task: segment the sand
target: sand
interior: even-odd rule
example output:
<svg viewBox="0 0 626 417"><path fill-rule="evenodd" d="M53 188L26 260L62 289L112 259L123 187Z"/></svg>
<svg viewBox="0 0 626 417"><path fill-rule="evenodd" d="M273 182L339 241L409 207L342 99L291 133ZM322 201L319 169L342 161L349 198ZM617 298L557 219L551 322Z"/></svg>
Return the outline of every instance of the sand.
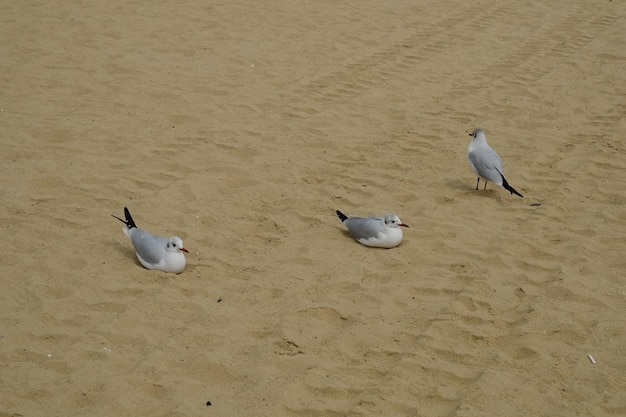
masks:
<svg viewBox="0 0 626 417"><path fill-rule="evenodd" d="M343 1L61 1L49 3L28 0L3 3L0 30L0 141L3 161L0 320L0 416L614 416L626 414L625 298L626 242L626 70L626 7L622 1ZM190 251L187 268L180 276L142 269L117 219L127 205L141 228L163 235L180 235ZM408 225L402 245L390 250L366 248L347 236L334 213L337 208L349 215L398 214ZM466 161L468 133L480 126L503 160L509 182L526 197L521 199L490 183L486 191L474 190L476 180Z"/></svg>

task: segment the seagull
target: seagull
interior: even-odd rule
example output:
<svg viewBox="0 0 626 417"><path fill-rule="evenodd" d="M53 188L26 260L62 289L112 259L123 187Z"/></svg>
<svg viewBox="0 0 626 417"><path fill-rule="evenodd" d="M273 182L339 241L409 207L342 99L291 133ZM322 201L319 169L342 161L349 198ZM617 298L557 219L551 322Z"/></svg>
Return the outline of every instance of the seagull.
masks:
<svg viewBox="0 0 626 417"><path fill-rule="evenodd" d="M178 274L184 270L186 263L186 258L182 252L188 253L188 250L184 248L182 240L176 236L170 237L169 239L151 234L137 227L128 209L125 206L124 211L126 221L114 215L111 216L123 222L126 226L122 230L131 240L136 252L137 258L144 267L151 270L159 270L165 272Z"/></svg>
<svg viewBox="0 0 626 417"><path fill-rule="evenodd" d="M360 243L366 246L385 248L392 248L397 246L402 242L403 234L401 227L410 227L403 223L397 215L393 214L388 214L384 216L374 216L365 218L361 217L348 217L337 209L336 213L341 222L346 226L350 234Z"/></svg>
<svg viewBox="0 0 626 417"><path fill-rule="evenodd" d="M498 154L488 145L484 131L477 127L470 135L473 138L468 147L467 154L470 166L474 172L478 175L476 189L477 190L481 177L485 182L484 189L486 189L487 182L490 181L502 187L511 193L523 198L523 196L510 185L505 178L501 160Z"/></svg>

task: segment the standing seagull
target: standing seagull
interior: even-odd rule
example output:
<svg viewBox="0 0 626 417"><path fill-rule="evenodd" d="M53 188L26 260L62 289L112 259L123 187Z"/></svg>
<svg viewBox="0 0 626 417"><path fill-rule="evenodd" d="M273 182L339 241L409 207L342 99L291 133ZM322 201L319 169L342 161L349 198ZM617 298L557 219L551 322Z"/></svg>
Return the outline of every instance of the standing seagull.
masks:
<svg viewBox="0 0 626 417"><path fill-rule="evenodd" d="M182 252L189 252L183 247L183 242L178 236L173 236L168 239L148 233L137 227L128 210L125 206L124 211L126 221L114 215L111 215L122 222L127 226L122 229L131 240L136 252L137 258L144 267L148 269L178 274L184 270L186 263L186 258Z"/></svg>
<svg viewBox="0 0 626 417"><path fill-rule="evenodd" d="M398 246L401 242L403 237L403 233L400 227L410 227L401 221L397 215L393 214L388 214L384 216L374 216L365 218L359 217L348 217L337 209L336 213L341 222L346 226L350 234L361 244L372 247L391 248Z"/></svg>
<svg viewBox="0 0 626 417"><path fill-rule="evenodd" d="M469 144L467 152L469 163L473 171L478 175L476 189L477 190L481 177L485 182L484 189L486 189L487 182L490 181L502 187L511 193L524 197L510 185L505 178L501 160L498 154L488 145L484 131L478 127L469 135L473 138Z"/></svg>

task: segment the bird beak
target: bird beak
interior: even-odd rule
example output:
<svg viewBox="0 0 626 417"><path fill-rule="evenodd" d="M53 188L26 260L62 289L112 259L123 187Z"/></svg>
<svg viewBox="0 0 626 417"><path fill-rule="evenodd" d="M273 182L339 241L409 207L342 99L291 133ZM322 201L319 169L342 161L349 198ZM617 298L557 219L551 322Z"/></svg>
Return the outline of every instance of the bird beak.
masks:
<svg viewBox="0 0 626 417"><path fill-rule="evenodd" d="M409 227L407 224L401 223L400 222L399 226L410 228Z"/></svg>
<svg viewBox="0 0 626 417"><path fill-rule="evenodd" d="M190 252L185 248L184 247L180 249L182 250L180 251L183 251L187 253Z"/></svg>

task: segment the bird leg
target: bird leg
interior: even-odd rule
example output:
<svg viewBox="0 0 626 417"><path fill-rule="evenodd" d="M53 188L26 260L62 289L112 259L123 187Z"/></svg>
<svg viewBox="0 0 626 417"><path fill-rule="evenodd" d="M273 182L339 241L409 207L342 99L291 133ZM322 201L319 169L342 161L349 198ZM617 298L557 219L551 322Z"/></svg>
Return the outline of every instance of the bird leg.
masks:
<svg viewBox="0 0 626 417"><path fill-rule="evenodd" d="M477 181L476 190L480 189L478 188L480 179L480 177L477 177Z"/></svg>

